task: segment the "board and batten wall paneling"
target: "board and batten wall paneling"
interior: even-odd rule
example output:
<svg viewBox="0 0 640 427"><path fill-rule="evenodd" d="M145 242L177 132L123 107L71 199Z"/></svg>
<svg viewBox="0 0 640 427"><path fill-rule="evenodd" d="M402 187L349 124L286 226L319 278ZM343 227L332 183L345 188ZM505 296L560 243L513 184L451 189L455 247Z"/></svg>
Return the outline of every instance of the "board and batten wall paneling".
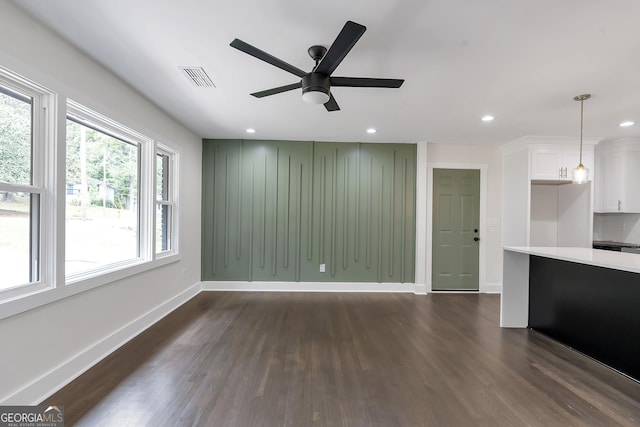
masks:
<svg viewBox="0 0 640 427"><path fill-rule="evenodd" d="M414 282L415 266L415 200L416 146L411 144L371 144L281 141L203 140L203 239L202 280L221 281L381 282L398 283ZM320 272L320 264L325 264L325 272Z"/></svg>

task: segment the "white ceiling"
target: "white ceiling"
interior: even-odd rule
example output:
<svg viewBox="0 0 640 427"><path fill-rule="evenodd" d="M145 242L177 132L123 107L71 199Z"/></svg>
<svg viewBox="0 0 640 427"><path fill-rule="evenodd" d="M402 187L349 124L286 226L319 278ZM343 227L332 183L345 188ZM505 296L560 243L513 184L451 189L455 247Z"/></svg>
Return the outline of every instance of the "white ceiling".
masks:
<svg viewBox="0 0 640 427"><path fill-rule="evenodd" d="M640 0L349 0L302 1L298 0L46 0L20 0L15 3L115 73L201 137L344 141L365 141L463 143L504 143L525 135L577 136L579 132L579 104L571 99L579 93L593 93L593 98L585 103L585 136L607 137L640 136ZM329 113L322 106L303 103L298 90L256 100L250 93L298 81L296 77L228 46L237 37L306 71L314 66L306 48L317 43L329 47L347 19L369 28L333 75L361 77L404 78L406 83L399 89L331 88L342 110ZM202 66L217 86L214 90L194 87L183 75L178 66ZM618 124L627 119L639 123L623 129ZM486 113L496 117L490 124L479 120ZM369 126L379 129L374 136L364 133ZM249 136L244 129L255 128L258 132Z"/></svg>

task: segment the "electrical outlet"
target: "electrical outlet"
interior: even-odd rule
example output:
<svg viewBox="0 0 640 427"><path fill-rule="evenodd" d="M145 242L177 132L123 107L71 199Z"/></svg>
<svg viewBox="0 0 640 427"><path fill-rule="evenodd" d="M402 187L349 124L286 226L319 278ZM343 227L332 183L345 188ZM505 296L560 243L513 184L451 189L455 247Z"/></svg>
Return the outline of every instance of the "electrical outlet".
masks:
<svg viewBox="0 0 640 427"><path fill-rule="evenodd" d="M319 272L320 271L322 273L324 273L326 270L326 264L320 264Z"/></svg>

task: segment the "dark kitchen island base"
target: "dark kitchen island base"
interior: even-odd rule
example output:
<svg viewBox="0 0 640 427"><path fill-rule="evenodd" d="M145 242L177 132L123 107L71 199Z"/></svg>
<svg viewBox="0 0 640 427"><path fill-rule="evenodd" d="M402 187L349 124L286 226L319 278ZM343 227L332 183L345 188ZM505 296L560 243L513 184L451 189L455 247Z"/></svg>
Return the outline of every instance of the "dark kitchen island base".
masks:
<svg viewBox="0 0 640 427"><path fill-rule="evenodd" d="M640 381L640 274L539 256L529 255L529 327L563 343L639 381Z"/></svg>

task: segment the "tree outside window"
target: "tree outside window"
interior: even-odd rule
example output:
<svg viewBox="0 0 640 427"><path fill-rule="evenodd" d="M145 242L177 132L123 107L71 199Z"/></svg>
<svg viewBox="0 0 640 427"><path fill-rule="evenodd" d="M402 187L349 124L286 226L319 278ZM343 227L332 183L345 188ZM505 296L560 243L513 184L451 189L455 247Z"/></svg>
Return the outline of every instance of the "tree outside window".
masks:
<svg viewBox="0 0 640 427"><path fill-rule="evenodd" d="M91 127L71 117L67 120L66 225L66 272L67 276L139 257L138 230L138 203L139 149L138 145L119 138L97 128Z"/></svg>
<svg viewBox="0 0 640 427"><path fill-rule="evenodd" d="M0 290L26 285L39 280L39 268L37 263L39 256L39 199L40 189L32 185L32 171L33 97L0 85Z"/></svg>

